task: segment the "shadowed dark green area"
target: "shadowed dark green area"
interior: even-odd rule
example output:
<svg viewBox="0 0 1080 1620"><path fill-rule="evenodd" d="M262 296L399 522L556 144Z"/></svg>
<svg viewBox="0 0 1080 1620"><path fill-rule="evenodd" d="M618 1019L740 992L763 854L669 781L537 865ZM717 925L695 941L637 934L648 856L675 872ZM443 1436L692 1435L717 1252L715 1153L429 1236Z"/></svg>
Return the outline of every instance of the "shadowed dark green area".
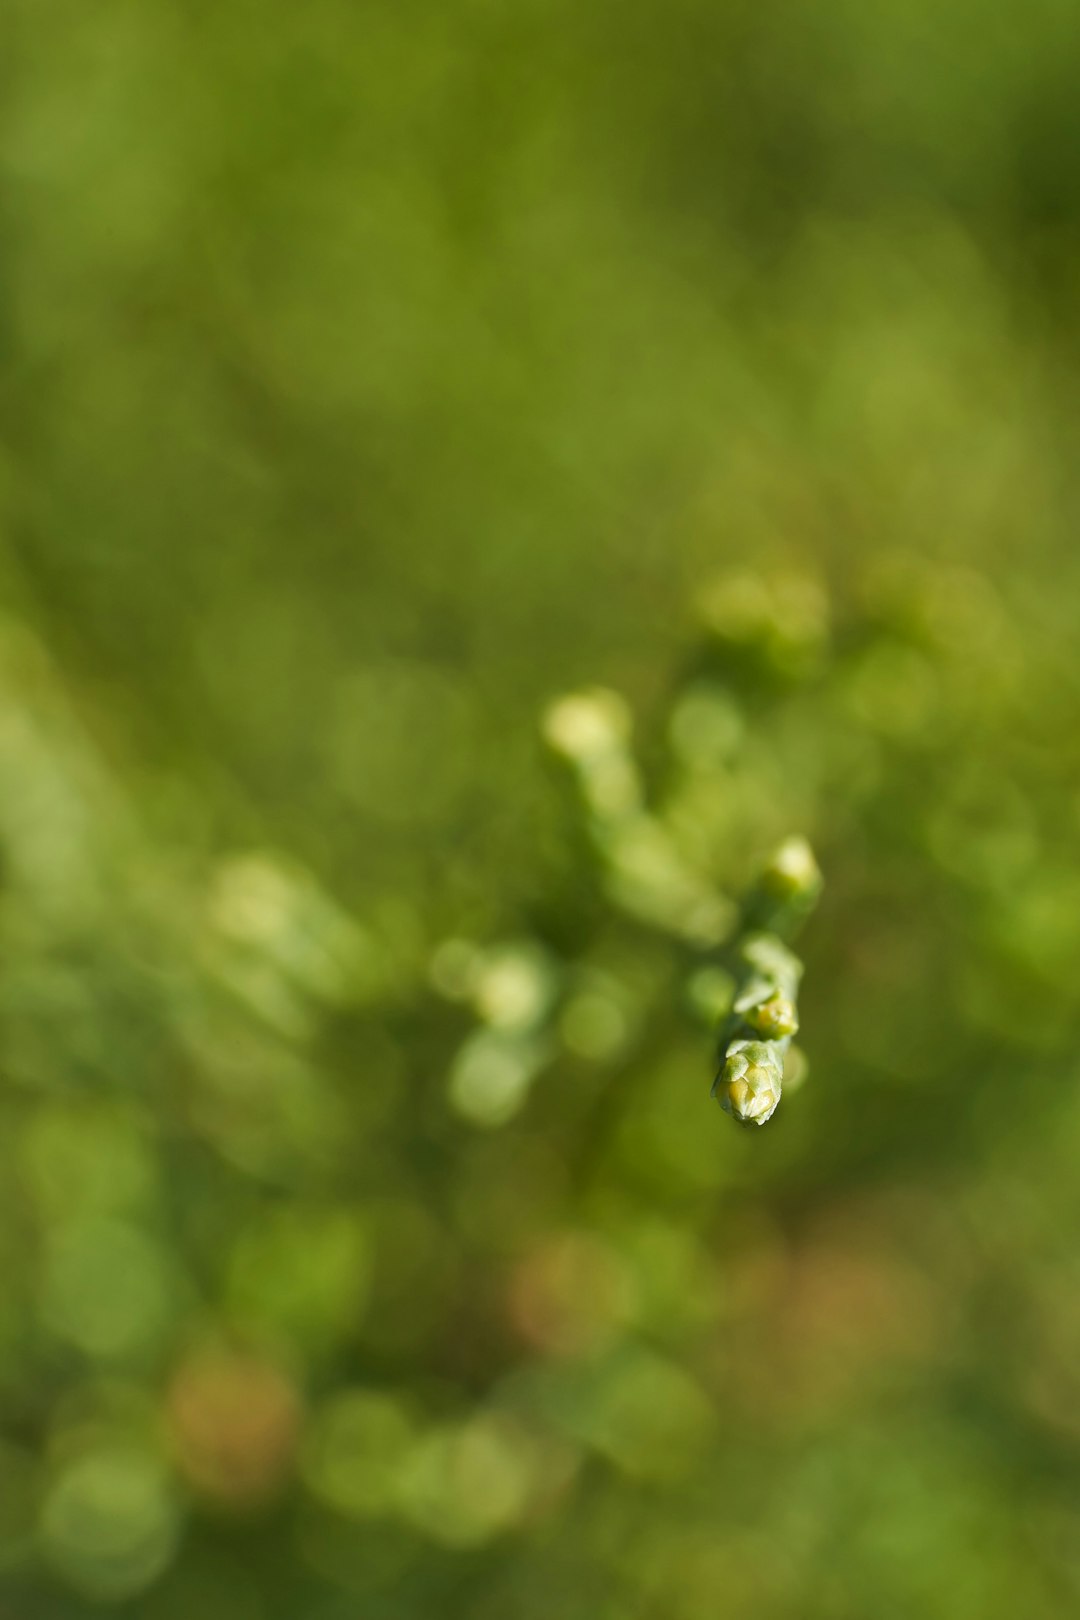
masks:
<svg viewBox="0 0 1080 1620"><path fill-rule="evenodd" d="M1058 0L1028 6L564 2L230 4L8 0L0 71L0 1613L25 1620L806 1620L1057 1620L1080 1602L1080 1044L1080 482L1079 477L1080 13ZM763 858L791 835L810 839L827 886L800 938L799 1041L810 1068L763 1129L742 1130L709 1099L742 897Z"/></svg>

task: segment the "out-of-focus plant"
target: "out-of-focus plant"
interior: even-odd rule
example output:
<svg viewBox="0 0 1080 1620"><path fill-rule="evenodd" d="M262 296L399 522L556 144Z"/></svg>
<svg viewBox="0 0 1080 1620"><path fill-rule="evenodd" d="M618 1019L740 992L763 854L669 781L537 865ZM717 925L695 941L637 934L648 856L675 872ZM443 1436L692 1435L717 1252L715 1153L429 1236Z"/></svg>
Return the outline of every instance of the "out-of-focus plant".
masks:
<svg viewBox="0 0 1080 1620"><path fill-rule="evenodd" d="M683 1620L1058 1619L1080 1604L1080 1331L1075 1234L1080 1227L1080 711L1076 454L1077 6L744 6L715 0L547 5L117 5L9 0L0 100L0 1267L0 1612L36 1620ZM829 884L800 938L789 849L769 905L754 905L755 876L795 830L813 845ZM706 1096L719 1035L722 1100L764 1114L784 1087L767 1131L730 1129ZM825 1080L792 1099L807 1065Z"/></svg>
<svg viewBox="0 0 1080 1620"><path fill-rule="evenodd" d="M628 706L612 691L587 691L559 699L544 716L544 733L549 745L573 767L590 840L609 899L630 914L671 933L702 951L724 943L741 912L717 890L714 874L696 867L680 842L678 821L647 809L639 772L630 750L630 722ZM712 1089L726 1111L744 1123L765 1124L779 1103L787 1055L798 1024L796 1005L802 966L777 936L793 934L818 899L822 878L807 841L790 837L769 857L742 908L739 939L733 954L734 991L721 1042L721 1071ZM706 963L692 970L696 984L708 983Z"/></svg>
<svg viewBox="0 0 1080 1620"><path fill-rule="evenodd" d="M620 1546L652 1538L626 1589L655 1565L687 1583L681 1612L696 1620L716 1587L705 1529L684 1570L685 1515L736 1469L764 1490L772 1477L756 1431L771 1424L787 1467L805 1414L838 1413L826 1454L839 1514L866 1484L839 1419L879 1376L933 1378L931 1346L950 1330L942 1300L987 1264L949 1226L943 1194L910 1185L852 1223L843 1200L864 1200L867 1153L894 1167L920 1149L910 1102L954 1063L979 1073L987 1100L1013 1098L1018 1063L1032 1079L1028 1118L1042 1097L1041 1073L1062 1062L1077 1001L1057 951L1071 936L1061 746L1046 747L1069 703L1063 686L1017 738L1009 717L1039 683L1017 626L986 585L979 613L963 617L964 580L911 563L867 568L848 592L806 585L801 620L781 577L751 594L711 588L671 689L647 701L586 690L547 704L539 728L572 793L551 782L549 843L537 851L531 900L451 933L409 893L363 912L296 857L157 837L89 734L41 642L12 624L0 636L0 831L6 860L0 989L8 1291L0 1309L0 1394L10 1504L0 1514L0 1548L20 1591L44 1585L75 1605L136 1603L163 1620L209 1570L240 1610L249 1586L277 1619L270 1575L237 1572L235 1548L256 1545L269 1571L287 1524L293 1599L360 1591L392 1605L403 1581L442 1583L468 1557L488 1594L529 1585L536 1532L594 1581L608 1578L604 1541L583 1511L612 1516ZM821 888L815 857L789 826L805 826L835 877L819 920L800 941L813 975L807 1020L828 1093L773 1114L807 1069L796 1045L801 967L791 947ZM1030 1388L998 1397L1053 1425L1067 1375L1068 1320L1048 1317ZM787 1507L793 1564L769 1578L791 1595L819 1555L797 1537L823 1487L808 1461ZM927 1418L908 1443L952 1459L965 1492L992 1518L994 1490L963 1472L953 1420ZM719 1031L718 1097L738 1119L776 1122L753 1153L706 1108L704 1066ZM961 1194L990 1223L1004 1171L990 1158ZM1007 1015L1010 1000L1044 985L1047 1016L1020 1041ZM1024 1243L1000 1226L1002 1254L1054 1246L1050 1226L1023 1204ZM960 1096L939 1154L991 1128ZM926 1529L916 1498L901 1509L916 1535ZM739 1568L757 1567L725 1529Z"/></svg>

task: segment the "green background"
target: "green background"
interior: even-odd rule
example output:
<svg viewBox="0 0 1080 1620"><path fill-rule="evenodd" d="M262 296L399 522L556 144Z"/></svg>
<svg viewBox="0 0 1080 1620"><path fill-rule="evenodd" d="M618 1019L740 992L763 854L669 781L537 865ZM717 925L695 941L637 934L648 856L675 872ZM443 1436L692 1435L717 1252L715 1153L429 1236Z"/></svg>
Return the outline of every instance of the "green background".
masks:
<svg viewBox="0 0 1080 1620"><path fill-rule="evenodd" d="M436 1620L986 1620L1071 1615L1080 1601L1080 978L1080 389L1080 12L1058 0L1027 5L446 0L407 3L6 0L0 60L0 1609L15 1620ZM715 1039L699 1008L734 896L789 832L811 837L828 887L802 939L808 1083L763 1131L741 1130L709 1101ZM541 736L551 701L582 686L623 695L652 812L618 871Z"/></svg>

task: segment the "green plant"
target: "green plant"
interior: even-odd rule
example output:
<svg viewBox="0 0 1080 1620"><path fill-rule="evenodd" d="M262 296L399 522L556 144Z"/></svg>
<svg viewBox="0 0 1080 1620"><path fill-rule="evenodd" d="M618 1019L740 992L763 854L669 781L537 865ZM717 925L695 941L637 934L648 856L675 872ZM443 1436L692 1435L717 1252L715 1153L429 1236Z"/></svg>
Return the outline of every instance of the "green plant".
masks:
<svg viewBox="0 0 1080 1620"><path fill-rule="evenodd" d="M778 1105L795 1035L799 1027L797 1001L803 966L779 936L781 932L793 934L817 901L823 883L810 846L799 837L784 842L763 870L744 908L745 923L735 949L737 980L731 1010L722 1028L720 1069L711 1091L726 1111L741 1122L762 1125L772 1117ZM806 1066L796 1051L791 1069L801 1079Z"/></svg>
<svg viewBox="0 0 1080 1620"><path fill-rule="evenodd" d="M628 707L617 694L600 690L566 696L549 708L543 725L548 742L573 768L589 834L608 896L627 913L684 939L693 948L712 949L734 933L731 981L710 979L715 993L713 1012L722 1016L721 1067L711 1091L725 1110L743 1123L765 1124L779 1104L786 1066L791 1080L805 1074L805 1059L790 1046L798 1027L797 1000L803 965L783 942L793 937L818 900L823 878L808 841L800 837L787 838L766 861L740 912L718 889L711 874L689 859L676 834L677 818L648 807L639 770L630 748L631 722Z"/></svg>

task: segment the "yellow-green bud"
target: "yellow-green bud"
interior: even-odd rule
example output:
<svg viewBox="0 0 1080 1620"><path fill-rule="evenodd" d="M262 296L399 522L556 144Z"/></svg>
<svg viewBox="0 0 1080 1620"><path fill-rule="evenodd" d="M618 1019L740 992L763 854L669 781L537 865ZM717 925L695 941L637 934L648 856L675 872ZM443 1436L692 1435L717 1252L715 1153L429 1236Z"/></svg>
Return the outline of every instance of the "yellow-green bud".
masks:
<svg viewBox="0 0 1080 1620"><path fill-rule="evenodd" d="M777 848L762 871L760 878L761 886L770 894L784 900L799 899L812 903L820 892L823 883L822 874L809 844L803 837L789 837Z"/></svg>
<svg viewBox="0 0 1080 1620"><path fill-rule="evenodd" d="M770 1041L792 1036L797 1032L799 1026L796 1008L790 999L777 991L762 1001L745 1009L742 1013L743 1020L764 1040Z"/></svg>
<svg viewBox="0 0 1080 1620"><path fill-rule="evenodd" d="M782 1079L782 1053L777 1046L759 1041L739 1040L729 1047L722 1070L713 1086L713 1094L717 1096L723 1109L741 1122L761 1125L771 1118L780 1100Z"/></svg>

